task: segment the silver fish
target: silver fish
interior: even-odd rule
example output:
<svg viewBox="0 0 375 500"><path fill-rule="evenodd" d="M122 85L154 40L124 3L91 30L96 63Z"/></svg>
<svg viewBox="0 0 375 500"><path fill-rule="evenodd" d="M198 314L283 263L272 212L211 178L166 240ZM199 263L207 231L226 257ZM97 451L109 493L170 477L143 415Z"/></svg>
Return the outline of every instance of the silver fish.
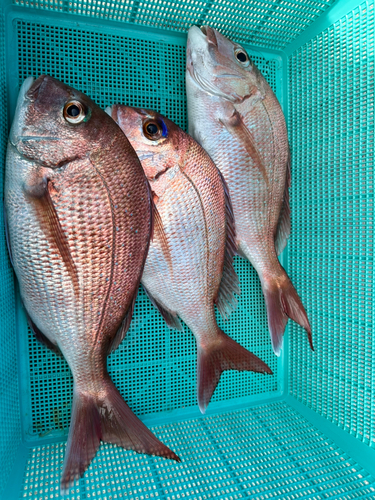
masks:
<svg viewBox="0 0 375 500"><path fill-rule="evenodd" d="M200 28L193 26L188 33L186 79L188 110L189 132L208 153L222 173L227 183L232 201L237 234L237 253L250 261L258 273L267 305L268 324L274 352L280 356L284 330L289 317L305 328L313 350L311 329L306 312L294 287L278 259L278 255L284 248L290 233L290 214L289 197L290 175L290 155L285 120L279 102L267 82L241 46L227 39L216 30L206 26Z"/></svg>
<svg viewBox="0 0 375 500"><path fill-rule="evenodd" d="M131 108L119 105L115 105L106 110L117 122L125 133L139 156L153 193L157 211L154 236L146 262L142 279L142 284L151 300L163 316L169 326L181 330L180 318L190 327L197 341L197 391L199 408L203 414L224 370L247 370L265 373L273 373L263 361L230 338L217 325L214 308L215 302L224 319L228 317L237 304L232 293L239 293L238 278L233 267L234 242L235 234L233 216L229 196L221 174L204 150L187 134L171 121L154 111Z"/></svg>

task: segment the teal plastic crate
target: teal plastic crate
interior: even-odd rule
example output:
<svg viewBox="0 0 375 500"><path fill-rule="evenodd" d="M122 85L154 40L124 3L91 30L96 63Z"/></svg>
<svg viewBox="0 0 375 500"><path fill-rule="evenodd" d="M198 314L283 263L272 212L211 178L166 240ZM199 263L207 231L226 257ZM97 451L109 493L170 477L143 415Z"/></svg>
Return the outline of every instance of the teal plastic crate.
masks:
<svg viewBox="0 0 375 500"><path fill-rule="evenodd" d="M1 164L3 169L7 138L20 84L28 75L50 74L90 95L101 107L117 102L156 109L186 129L185 68L186 31L191 24L209 24L244 45L278 96L287 119L292 151L292 235L282 260L306 307L312 325L315 353L310 352L304 331L292 322L288 326L281 358L273 355L269 338L265 308L258 278L252 266L240 258L234 261L243 289L238 308L227 323L217 318L224 331L262 358L274 371L273 377L250 373L225 372L204 417L198 411L195 392L196 344L190 331L171 332L141 290L138 297L133 322L125 340L109 359L110 376L132 409L183 461L179 464L103 444L83 478L71 489L68 500L161 499L327 499L375 498L375 371L373 227L374 205L374 1L343 0L189 1L137 0L20 1L0 3L0 96L3 112L0 137ZM72 403L72 378L66 362L36 342L28 329L8 258L3 228L0 243L0 383L0 494L4 500L43 500L59 498L59 484Z"/></svg>

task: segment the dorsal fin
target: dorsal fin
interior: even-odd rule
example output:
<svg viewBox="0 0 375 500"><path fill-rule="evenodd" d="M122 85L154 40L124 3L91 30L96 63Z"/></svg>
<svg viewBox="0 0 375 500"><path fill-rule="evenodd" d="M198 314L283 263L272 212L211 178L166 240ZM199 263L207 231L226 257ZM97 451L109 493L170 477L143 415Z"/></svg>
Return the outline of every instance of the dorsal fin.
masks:
<svg viewBox="0 0 375 500"><path fill-rule="evenodd" d="M148 253L150 242L152 239L154 234L155 222L156 207L153 200L153 196L151 188L146 178L145 180L146 184L148 193L149 204L150 214L150 223L149 240L148 244L140 270L139 279L130 305L118 330L109 345L108 349L108 353L112 352L120 345L124 338L130 326L133 315L135 304L137 298L140 281L142 276L144 267Z"/></svg>
<svg viewBox="0 0 375 500"><path fill-rule="evenodd" d="M179 331L183 331L181 323L177 315L177 313L166 309L155 299L143 285L146 294L156 309L158 309L160 313L163 317L168 326L172 329L178 330Z"/></svg>
<svg viewBox="0 0 375 500"><path fill-rule="evenodd" d="M284 194L283 201L281 209L278 223L275 235L275 249L278 256L284 249L287 243L287 241L290 235L291 226L290 215L289 190L291 182L290 155L289 155L286 173L286 178Z"/></svg>
<svg viewBox="0 0 375 500"><path fill-rule="evenodd" d="M215 302L220 313L223 319L228 319L230 315L237 307L237 299L234 293L240 296L239 280L233 266L233 258L237 251L235 224L233 211L228 187L224 178L219 169L217 169L221 178L224 190L225 196L226 224L226 236L223 272L218 295Z"/></svg>
<svg viewBox="0 0 375 500"><path fill-rule="evenodd" d="M26 310L25 309L26 313L27 319L29 326L35 337L38 341L57 354L57 355L62 356L62 354L58 346L45 336L38 328L33 322L30 317Z"/></svg>

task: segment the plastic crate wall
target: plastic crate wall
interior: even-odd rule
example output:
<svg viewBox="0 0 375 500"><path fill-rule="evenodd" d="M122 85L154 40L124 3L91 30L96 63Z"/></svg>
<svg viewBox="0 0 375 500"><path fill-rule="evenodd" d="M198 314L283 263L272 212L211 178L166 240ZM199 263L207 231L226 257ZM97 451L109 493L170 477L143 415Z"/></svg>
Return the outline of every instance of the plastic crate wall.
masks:
<svg viewBox="0 0 375 500"><path fill-rule="evenodd" d="M14 0L14 4L65 13L72 13L96 18L113 20L145 26L151 26L167 30L186 32L193 23L198 25L207 24L219 30L225 35L241 43L250 44L275 49L282 49L292 41L337 0L264 0L260 1L252 0L205 0L201 1L191 0L179 0L175 2L171 2L164 0L119 0L113 1L103 0L80 0L76 1L68 0Z"/></svg>
<svg viewBox="0 0 375 500"><path fill-rule="evenodd" d="M3 217L0 217L0 319L1 323L0 338L0 420L1 424L0 437L0 496L6 483L21 440L21 425L19 399L16 335L16 323L14 285L13 272L11 268L6 245L4 222ZM8 132L6 80L5 60L4 13L1 7L0 12L0 102L3 112L0 127L0 199L3 200L3 183L5 158Z"/></svg>
<svg viewBox="0 0 375 500"><path fill-rule="evenodd" d="M306 343L299 341L300 331L294 323L290 323L290 366L289 370L290 392L297 399L371 447L375 447L375 418L374 244L374 1L370 0L361 4L292 54L289 58L289 115L293 165L293 178L291 195L292 229L288 262L290 274L307 307L312 325L315 353L311 352Z"/></svg>
<svg viewBox="0 0 375 500"><path fill-rule="evenodd" d="M98 24L79 28L56 18L43 19L40 11L35 21L15 14L11 26L16 54L12 55L15 91L27 76L47 73L85 92L102 107L118 102L135 106L157 109L186 129L185 64L186 37L153 37L145 32L131 35L122 28L107 30ZM130 329L123 343L109 358L108 364L110 375L126 401L136 414L147 415L196 406L196 341L186 326L184 332L170 331L141 289L138 297ZM26 438L48 438L57 434L66 434L69 425L72 399L72 376L67 363L36 341L26 324L24 316L20 310L21 367L23 391L22 405ZM281 380L280 360L273 354L268 332L264 301L258 277L250 264L242 259L236 258L235 267L240 278L242 291L238 308L227 322L217 319L223 330L266 362L274 372L273 376L232 371L224 373L212 399L213 404L235 399L263 396L281 391ZM280 92L277 75L280 60L273 55L269 59L256 52L253 58L276 92Z"/></svg>

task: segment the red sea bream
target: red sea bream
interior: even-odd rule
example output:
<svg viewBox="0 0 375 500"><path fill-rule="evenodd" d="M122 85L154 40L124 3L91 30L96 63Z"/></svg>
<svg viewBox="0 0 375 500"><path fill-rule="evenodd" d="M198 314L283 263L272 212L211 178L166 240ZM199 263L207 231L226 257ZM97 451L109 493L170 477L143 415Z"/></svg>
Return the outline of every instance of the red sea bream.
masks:
<svg viewBox="0 0 375 500"><path fill-rule="evenodd" d="M140 452L178 459L176 455L160 442L129 409L108 375L106 359L109 353L119 345L128 328L149 245L152 228L152 201L148 184L135 152L116 123L85 95L48 76L42 76L36 80L28 78L21 88L15 117L10 134L6 164L5 203L10 251L30 325L38 339L63 354L71 369L74 381L72 415L60 487L63 493L84 473L96 453L101 440Z"/></svg>
<svg viewBox="0 0 375 500"><path fill-rule="evenodd" d="M120 126L138 154L152 190L157 211L154 234L142 277L142 284L153 303L159 310L170 327L181 330L180 317L189 327L197 340L197 391L200 410L204 413L224 370L247 370L265 373L273 373L263 361L230 338L217 325L214 307L215 303L225 319L237 305L233 292L239 293L238 279L232 264L235 236L232 210L225 184L219 171L204 150L187 134L171 121L156 112L116 105L107 110Z"/></svg>
<svg viewBox="0 0 375 500"><path fill-rule="evenodd" d="M290 156L285 119L278 100L265 79L242 47L226 38L216 30L206 26L200 29L193 25L188 32L186 81L187 92L189 132L208 153L222 173L227 183L232 201L237 235L237 253L250 261L258 273L266 301L269 330L274 351L278 356L281 350L284 330L289 317L305 328L312 349L311 329L306 312L294 287L277 257L285 247L290 231L289 187L290 183Z"/></svg>

